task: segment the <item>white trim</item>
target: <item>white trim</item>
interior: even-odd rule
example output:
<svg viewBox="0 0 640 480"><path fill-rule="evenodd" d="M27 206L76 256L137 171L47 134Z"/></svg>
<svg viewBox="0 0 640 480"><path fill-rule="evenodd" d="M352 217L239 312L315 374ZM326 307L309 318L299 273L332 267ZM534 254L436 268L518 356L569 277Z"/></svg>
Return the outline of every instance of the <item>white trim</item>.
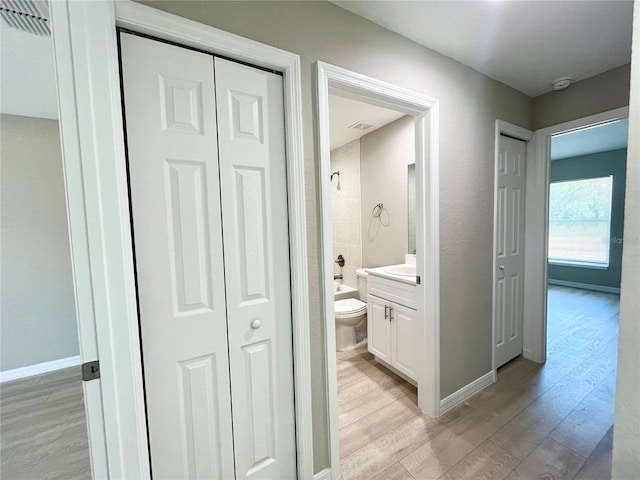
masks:
<svg viewBox="0 0 640 480"><path fill-rule="evenodd" d="M574 261L564 260L548 259L549 266L550 265L565 267L569 267L582 268L596 270L609 270L609 263L603 264L587 262Z"/></svg>
<svg viewBox="0 0 640 480"><path fill-rule="evenodd" d="M81 358L79 354L78 356L69 357L14 369L0 372L0 383L26 378L32 376L55 371L71 367L77 366L81 364Z"/></svg>
<svg viewBox="0 0 640 480"><path fill-rule="evenodd" d="M549 278L547 284L588 290L616 294L620 294L620 288L591 284L576 282L561 280L553 279Z"/></svg>
<svg viewBox="0 0 640 480"><path fill-rule="evenodd" d="M535 132L531 147L527 149L527 158L534 161L527 161L526 174L525 211L525 275L524 280L526 293L524 300L523 329L523 356L528 359L540 363L546 362L546 352L548 259L548 204L550 149L550 137L555 135L581 129L585 127L609 122L628 117L629 107L620 108L538 130Z"/></svg>
<svg viewBox="0 0 640 480"><path fill-rule="evenodd" d="M492 370L463 387L440 401L440 413L443 414L454 408L496 381Z"/></svg>
<svg viewBox="0 0 640 480"><path fill-rule="evenodd" d="M335 93L372 104L396 110L415 117L417 200L416 224L417 240L417 271L422 280L419 289L417 313L425 319L423 336L425 348L418 377L418 406L429 416L438 417L440 407L440 363L439 340L440 317L439 266L439 133L438 100L341 68L321 62L317 62L317 84L319 147L320 204L328 204L331 200L330 183L329 94ZM330 462L333 478L338 478L340 473L339 436L335 342L334 297L332 286L333 256L331 210L323 207L321 221L321 249L323 284L324 324L327 382Z"/></svg>
<svg viewBox="0 0 640 480"><path fill-rule="evenodd" d="M496 119L496 130L498 138L500 134L502 134L527 142L533 139L534 133L533 131L499 119Z"/></svg>
<svg viewBox="0 0 640 480"><path fill-rule="evenodd" d="M313 480L331 480L332 478L332 472L330 468L328 468L319 472L314 475Z"/></svg>
<svg viewBox="0 0 640 480"><path fill-rule="evenodd" d="M63 144L74 149L65 161L66 175L73 180L73 192L67 186L69 210L78 213L70 216L70 227L84 243L72 243L76 271L89 273L82 278L91 289L89 294L94 306L97 343L99 347L102 376L100 380L104 412L109 474L111 478L150 478L134 277L122 119L118 56L115 27L119 26L283 72L285 102L287 169L291 272L298 477L305 478L313 477L312 420L307 268L300 60L299 56L126 0L102 2L61 1L54 2L64 44L57 52L57 64L67 67L68 75L60 85L60 104L75 105L75 111L60 112Z"/></svg>
<svg viewBox="0 0 640 480"><path fill-rule="evenodd" d="M99 66L105 55L104 46L114 39L112 24L113 5L107 1L90 5L86 2L55 1L50 4L51 21L58 95L59 117L75 296L81 360L85 362L97 360L100 351L101 379L83 383L84 400L92 474L92 478L124 477L127 472L130 477L148 478L148 471L133 462L124 460L128 452L118 447L120 431L136 440L146 441L146 426L132 420L128 413L145 407L127 392L136 392L136 384L128 384L125 375L118 375L120 365L113 365L113 344L121 340L120 331L111 331L110 319L122 314L121 304L110 300L110 283L115 286L113 293L117 294L128 280L117 261L107 270L111 258L103 248L105 243L104 214L100 203L110 201L98 195L97 180L101 162L108 164L112 150L102 144L99 135L101 124L92 120L96 107L110 113L114 107L110 99L114 88L113 77L100 70ZM120 357L135 358L135 345L125 342L119 348ZM122 233L110 231L110 249L117 250L121 245ZM96 106L91 102L92 91L102 92ZM91 58L99 68L90 69L84 58ZM130 452L136 452L135 445L129 444ZM146 453L146 448L137 450L139 454ZM126 462L131 465L126 469L121 466ZM119 417L117 409L125 410Z"/></svg>
<svg viewBox="0 0 640 480"><path fill-rule="evenodd" d="M492 364L493 382L497 381L496 350L495 337L496 339L496 276L497 272L496 265L496 248L498 236L497 226L498 184L498 179L500 143L500 135L504 134L517 139L530 143L534 135L533 131L521 127L502 120L496 119L495 124L495 144L494 167L493 225L492 262L492 332L491 337L492 347ZM528 150L525 156L525 166L528 160Z"/></svg>

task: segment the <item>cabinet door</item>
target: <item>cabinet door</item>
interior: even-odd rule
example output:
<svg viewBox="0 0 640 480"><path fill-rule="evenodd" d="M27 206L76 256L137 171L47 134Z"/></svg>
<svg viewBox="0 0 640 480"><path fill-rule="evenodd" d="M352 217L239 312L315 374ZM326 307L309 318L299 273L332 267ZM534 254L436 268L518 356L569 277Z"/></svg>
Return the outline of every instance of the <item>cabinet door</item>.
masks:
<svg viewBox="0 0 640 480"><path fill-rule="evenodd" d="M374 296L368 295L367 309L368 313L368 350L381 359L389 363L391 362L391 355L390 351L391 343L391 331L390 304L389 302Z"/></svg>
<svg viewBox="0 0 640 480"><path fill-rule="evenodd" d="M417 374L417 367L419 364L419 340L421 337L420 325L418 324L415 310L395 304L391 304L392 327L391 330L391 353L392 351L391 365L411 378L416 380Z"/></svg>

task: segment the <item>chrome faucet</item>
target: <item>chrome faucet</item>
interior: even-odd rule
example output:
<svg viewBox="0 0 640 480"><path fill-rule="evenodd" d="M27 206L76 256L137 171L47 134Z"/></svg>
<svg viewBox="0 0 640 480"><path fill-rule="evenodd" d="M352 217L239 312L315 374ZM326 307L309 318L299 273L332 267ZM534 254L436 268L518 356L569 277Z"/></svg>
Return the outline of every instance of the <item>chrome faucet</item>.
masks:
<svg viewBox="0 0 640 480"><path fill-rule="evenodd" d="M345 263L345 259L344 259L343 255L339 254L337 258L334 262L338 264L340 268L344 267ZM343 279L343 275L341 274L337 275L334 275L334 280L341 280Z"/></svg>

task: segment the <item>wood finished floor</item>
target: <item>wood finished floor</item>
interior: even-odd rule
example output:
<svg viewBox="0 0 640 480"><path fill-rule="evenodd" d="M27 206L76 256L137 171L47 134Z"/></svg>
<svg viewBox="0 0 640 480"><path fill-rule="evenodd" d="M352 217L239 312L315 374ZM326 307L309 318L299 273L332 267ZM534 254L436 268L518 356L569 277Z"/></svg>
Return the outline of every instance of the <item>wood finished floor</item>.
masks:
<svg viewBox="0 0 640 480"><path fill-rule="evenodd" d="M79 366L50 373L0 384L0 475L1 479L30 480L60 479L69 480L91 479L91 475L81 376Z"/></svg>
<svg viewBox="0 0 640 480"><path fill-rule="evenodd" d="M364 347L347 353L339 353L337 362L341 467L342 479L413 480L507 479L512 480L546 479L606 480L610 478L612 433L617 349L619 299L617 295L554 286L549 288L548 359L544 366L519 358L499 369L497 382L438 419L432 419L421 414L416 405L416 389L378 364Z"/></svg>

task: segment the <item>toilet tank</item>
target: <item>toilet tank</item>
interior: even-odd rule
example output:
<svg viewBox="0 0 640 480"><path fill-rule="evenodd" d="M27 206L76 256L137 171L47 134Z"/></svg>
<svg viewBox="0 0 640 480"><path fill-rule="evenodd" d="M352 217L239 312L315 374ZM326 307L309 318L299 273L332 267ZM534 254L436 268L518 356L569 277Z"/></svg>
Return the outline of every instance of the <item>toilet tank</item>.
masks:
<svg viewBox="0 0 640 480"><path fill-rule="evenodd" d="M358 283L358 291L360 300L366 303L367 299L368 290L367 281L368 274L365 268L361 268L356 270L356 274Z"/></svg>

